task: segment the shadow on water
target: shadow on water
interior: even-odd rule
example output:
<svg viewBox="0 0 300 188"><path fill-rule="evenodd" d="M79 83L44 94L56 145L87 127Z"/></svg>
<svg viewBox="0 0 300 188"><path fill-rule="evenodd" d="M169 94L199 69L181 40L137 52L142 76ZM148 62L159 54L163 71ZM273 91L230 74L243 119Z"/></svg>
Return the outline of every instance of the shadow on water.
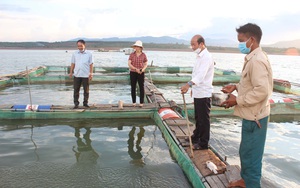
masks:
<svg viewBox="0 0 300 188"><path fill-rule="evenodd" d="M135 132L136 128L134 125L129 133L129 138L127 142L128 144L128 152L129 156L133 159L130 162L130 163L138 166L142 166L146 164L145 163L143 160L143 155L141 154L142 148L140 145L145 132L145 130L143 127L139 127L139 132L137 135L137 140L135 144L134 143L135 138L134 137ZM134 148L135 145L135 150Z"/></svg>
<svg viewBox="0 0 300 188"><path fill-rule="evenodd" d="M96 164L99 157L99 155L93 148L91 144L92 142L90 138L91 130L91 128L89 127L83 128L85 129L85 133L83 134L83 138L81 138L80 133L80 129L79 127L75 127L75 136L77 139L77 152L74 145L72 149L75 154L77 163L89 163Z"/></svg>

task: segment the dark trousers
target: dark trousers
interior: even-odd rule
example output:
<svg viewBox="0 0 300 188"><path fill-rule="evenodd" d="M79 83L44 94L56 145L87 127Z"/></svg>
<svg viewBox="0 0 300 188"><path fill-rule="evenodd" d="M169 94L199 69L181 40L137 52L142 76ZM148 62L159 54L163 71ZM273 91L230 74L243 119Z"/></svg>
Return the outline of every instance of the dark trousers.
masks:
<svg viewBox="0 0 300 188"><path fill-rule="evenodd" d="M79 94L81 85L83 85L84 92L84 96L83 105L87 105L88 104L89 94L89 78L75 77L74 78L74 93L73 97L74 99L74 103L75 105L79 105Z"/></svg>
<svg viewBox="0 0 300 188"><path fill-rule="evenodd" d="M197 143L203 148L208 148L208 144L210 137L210 116L211 102L211 98L194 98L194 105L195 113L196 127L194 131L193 132L193 137L192 135L193 142Z"/></svg>
<svg viewBox="0 0 300 188"><path fill-rule="evenodd" d="M131 91L132 102L135 103L136 103L136 85L138 81L140 93L140 104L143 104L144 102L144 77L145 77L144 73L140 74L139 74L135 72L130 72Z"/></svg>

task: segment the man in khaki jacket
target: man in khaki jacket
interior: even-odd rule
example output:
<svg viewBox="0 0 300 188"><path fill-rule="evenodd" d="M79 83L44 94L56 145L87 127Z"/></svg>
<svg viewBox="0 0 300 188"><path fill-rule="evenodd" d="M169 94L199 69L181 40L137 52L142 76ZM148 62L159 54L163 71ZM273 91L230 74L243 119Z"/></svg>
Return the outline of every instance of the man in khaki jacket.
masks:
<svg viewBox="0 0 300 188"><path fill-rule="evenodd" d="M238 116L242 118L242 136L239 151L241 163L241 175L242 179L235 182L230 182L229 187L236 187L259 188L260 186L262 162L266 137L268 120L270 109L269 99L273 90L273 78L271 66L267 56L260 46L260 42L262 35L261 28L255 24L249 23L236 29L238 41L240 42L239 49L242 53L246 54L240 82L236 85L227 85L221 90L225 93L230 93L229 99L221 104L227 108L235 106L234 115ZM235 96L232 93L235 89L239 95Z"/></svg>

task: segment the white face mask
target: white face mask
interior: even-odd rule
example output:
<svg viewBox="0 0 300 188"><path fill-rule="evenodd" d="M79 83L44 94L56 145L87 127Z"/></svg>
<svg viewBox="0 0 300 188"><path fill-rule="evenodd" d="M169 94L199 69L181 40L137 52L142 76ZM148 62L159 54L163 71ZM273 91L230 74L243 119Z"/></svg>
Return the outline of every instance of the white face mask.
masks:
<svg viewBox="0 0 300 188"><path fill-rule="evenodd" d="M200 47L199 49L198 47L195 51L194 49L194 53L199 54L201 51Z"/></svg>

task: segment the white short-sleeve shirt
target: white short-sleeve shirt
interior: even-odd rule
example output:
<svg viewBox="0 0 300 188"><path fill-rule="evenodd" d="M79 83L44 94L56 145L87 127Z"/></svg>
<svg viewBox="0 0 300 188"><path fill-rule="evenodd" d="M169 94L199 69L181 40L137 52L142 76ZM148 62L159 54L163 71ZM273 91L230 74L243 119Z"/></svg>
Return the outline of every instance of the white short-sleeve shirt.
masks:
<svg viewBox="0 0 300 188"><path fill-rule="evenodd" d="M75 64L74 72L74 76L76 77L80 77L87 78L89 77L90 69L90 65L93 64L93 60L92 53L86 50L82 52L81 52L78 50L74 52L71 59L71 63L74 64Z"/></svg>

